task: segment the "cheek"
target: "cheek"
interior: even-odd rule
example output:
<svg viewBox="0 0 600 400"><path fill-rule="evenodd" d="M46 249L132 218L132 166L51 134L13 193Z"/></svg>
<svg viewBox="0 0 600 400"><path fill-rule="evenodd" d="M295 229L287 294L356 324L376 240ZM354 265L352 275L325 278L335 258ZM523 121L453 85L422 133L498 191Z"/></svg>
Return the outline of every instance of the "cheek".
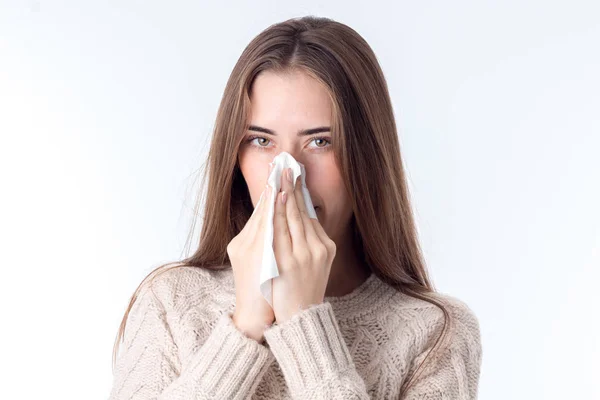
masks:
<svg viewBox="0 0 600 400"><path fill-rule="evenodd" d="M325 204L325 207L330 211L337 209L345 203L347 195L340 176L333 174L324 174L320 179L318 188L320 196Z"/></svg>
<svg viewBox="0 0 600 400"><path fill-rule="evenodd" d="M240 168L249 190L253 206L256 206L265 186L268 176L268 162L256 157L246 156L239 156L239 162Z"/></svg>
<svg viewBox="0 0 600 400"><path fill-rule="evenodd" d="M307 170L307 185L312 196L324 203L326 208L332 210L339 206L343 205L347 196L346 190L340 173L338 168L333 159L331 162L321 163L318 165L311 165L310 170Z"/></svg>

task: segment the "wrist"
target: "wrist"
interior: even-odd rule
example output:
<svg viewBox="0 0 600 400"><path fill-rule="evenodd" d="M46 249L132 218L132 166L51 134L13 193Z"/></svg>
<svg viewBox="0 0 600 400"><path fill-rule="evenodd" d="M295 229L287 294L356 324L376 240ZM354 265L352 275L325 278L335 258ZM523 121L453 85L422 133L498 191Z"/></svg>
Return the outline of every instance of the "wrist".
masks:
<svg viewBox="0 0 600 400"><path fill-rule="evenodd" d="M234 325L243 334L247 337L256 341L261 344L264 343L264 332L268 327L268 325L260 326L260 324L253 323L241 318L234 312L231 317Z"/></svg>

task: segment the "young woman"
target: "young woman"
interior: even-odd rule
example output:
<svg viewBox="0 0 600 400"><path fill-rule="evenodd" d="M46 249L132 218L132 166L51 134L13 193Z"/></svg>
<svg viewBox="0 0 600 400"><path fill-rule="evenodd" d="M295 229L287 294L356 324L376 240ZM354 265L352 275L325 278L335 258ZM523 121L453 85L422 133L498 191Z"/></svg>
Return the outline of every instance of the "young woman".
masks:
<svg viewBox="0 0 600 400"><path fill-rule="evenodd" d="M159 267L144 279L133 295L118 332L113 355L116 365L110 399L476 399L482 353L478 320L470 308L458 298L436 292L428 278L413 219L391 102L382 70L366 41L350 27L329 19L310 16L275 24L258 35L244 50L227 84L218 113L208 160L208 182L200 241L192 257ZM258 268L261 262L267 205L265 200L255 207L264 191L272 159L285 150L306 167L306 184L319 219L309 219L299 185L282 174L281 189L275 199L273 247L280 275L272 281L273 305L272 309L259 291Z"/></svg>

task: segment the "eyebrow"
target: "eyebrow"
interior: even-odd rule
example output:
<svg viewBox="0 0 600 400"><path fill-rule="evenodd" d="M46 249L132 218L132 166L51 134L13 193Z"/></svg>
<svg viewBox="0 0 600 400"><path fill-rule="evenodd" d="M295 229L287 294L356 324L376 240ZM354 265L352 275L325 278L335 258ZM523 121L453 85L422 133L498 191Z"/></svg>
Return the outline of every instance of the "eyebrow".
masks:
<svg viewBox="0 0 600 400"><path fill-rule="evenodd" d="M328 132L332 129L329 127L323 126L314 128L301 130L297 132L297 136L307 136L323 132ZM278 135L272 130L254 125L250 125L248 128L249 131L255 131L269 134L274 136Z"/></svg>

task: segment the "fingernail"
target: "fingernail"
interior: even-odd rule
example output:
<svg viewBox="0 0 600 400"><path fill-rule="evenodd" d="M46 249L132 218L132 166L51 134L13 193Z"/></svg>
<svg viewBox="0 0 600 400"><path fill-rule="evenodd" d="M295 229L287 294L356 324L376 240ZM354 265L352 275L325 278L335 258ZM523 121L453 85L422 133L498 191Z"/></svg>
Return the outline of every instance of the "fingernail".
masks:
<svg viewBox="0 0 600 400"><path fill-rule="evenodd" d="M281 201L283 205L284 203L285 205L287 197L287 193L284 191L282 191Z"/></svg>

